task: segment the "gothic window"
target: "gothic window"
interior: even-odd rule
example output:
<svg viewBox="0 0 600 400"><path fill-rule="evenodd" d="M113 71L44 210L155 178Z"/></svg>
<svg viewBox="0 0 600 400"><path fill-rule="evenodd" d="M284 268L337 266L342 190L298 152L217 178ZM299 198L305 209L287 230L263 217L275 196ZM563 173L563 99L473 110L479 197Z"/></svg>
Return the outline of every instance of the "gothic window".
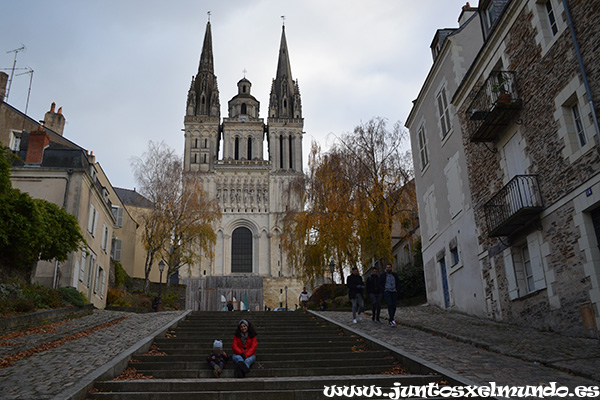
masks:
<svg viewBox="0 0 600 400"><path fill-rule="evenodd" d="M248 138L247 151L247 159L250 160L252 159L252 138Z"/></svg>
<svg viewBox="0 0 600 400"><path fill-rule="evenodd" d="M247 114L247 107L246 103L242 103L241 106L241 114Z"/></svg>
<svg viewBox="0 0 600 400"><path fill-rule="evenodd" d="M279 165L280 169L283 169L284 165L283 160L283 136L279 136L279 150L280 160Z"/></svg>
<svg viewBox="0 0 600 400"><path fill-rule="evenodd" d="M232 273L252 273L252 233L248 228L240 227L233 231L232 238L232 248L231 261L232 259L231 269Z"/></svg>
<svg viewBox="0 0 600 400"><path fill-rule="evenodd" d="M235 160L239 160L239 138L237 137L235 138L234 153L234 158Z"/></svg>
<svg viewBox="0 0 600 400"><path fill-rule="evenodd" d="M293 169L293 150L292 152L293 146L293 142L291 134L288 139L289 155L289 168L292 169Z"/></svg>
<svg viewBox="0 0 600 400"><path fill-rule="evenodd" d="M207 139L205 139L204 142L204 148L208 148Z"/></svg>
<svg viewBox="0 0 600 400"><path fill-rule="evenodd" d="M203 163L205 163L206 165L207 161L207 156L205 153L203 156Z"/></svg>

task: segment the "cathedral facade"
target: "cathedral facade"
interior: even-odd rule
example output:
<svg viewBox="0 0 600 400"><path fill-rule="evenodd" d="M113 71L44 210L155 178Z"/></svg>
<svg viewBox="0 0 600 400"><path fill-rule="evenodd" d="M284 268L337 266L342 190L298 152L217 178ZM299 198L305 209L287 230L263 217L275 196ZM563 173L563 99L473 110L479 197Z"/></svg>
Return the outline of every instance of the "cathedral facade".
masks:
<svg viewBox="0 0 600 400"><path fill-rule="evenodd" d="M281 246L281 225L283 214L287 209L300 207L300 203L288 190L289 183L303 174L302 149L303 123L301 100L298 82L293 80L284 27L282 31L276 75L272 82L267 119L267 123L259 116L260 103L251 93L252 83L244 77L237 84L237 95L228 101L228 116L221 119L219 90L214 69L211 26L208 21L197 75L193 79L188 94L185 119L185 140L184 163L186 172L198 174L209 197L218 201L222 217L216 228L217 238L212 255L203 255L202 260L188 269L188 296L193 298L191 308L205 310L223 309L223 300L239 302L235 307L256 310L287 305L293 309L302 287L286 260L286 255Z"/></svg>

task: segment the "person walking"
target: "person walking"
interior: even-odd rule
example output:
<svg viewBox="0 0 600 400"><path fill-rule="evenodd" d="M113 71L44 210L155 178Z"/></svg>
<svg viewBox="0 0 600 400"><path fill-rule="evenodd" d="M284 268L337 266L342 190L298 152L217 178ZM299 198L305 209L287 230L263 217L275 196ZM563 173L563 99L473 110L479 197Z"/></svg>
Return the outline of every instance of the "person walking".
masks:
<svg viewBox="0 0 600 400"><path fill-rule="evenodd" d="M304 287L302 292L300 293L299 298L300 303L302 304L303 312L306 312L307 310L307 306L309 298L309 296L306 287Z"/></svg>
<svg viewBox="0 0 600 400"><path fill-rule="evenodd" d="M249 371L252 365L256 360L255 352L257 348L256 332L252 324L243 318L238 324L234 336L232 344L233 355L232 359L235 364L234 376L237 378L244 378Z"/></svg>
<svg viewBox="0 0 600 400"><path fill-rule="evenodd" d="M358 267L353 267L350 274L347 278L347 282L346 284L349 289L349 297L352 303L353 323L357 323L357 313L360 320L360 315L364 308L364 303L363 292L364 284L361 276L358 271Z"/></svg>
<svg viewBox="0 0 600 400"><path fill-rule="evenodd" d="M371 302L372 310L372 321L375 322L381 323L380 318L381 307L381 303L383 295L383 292L379 284L379 276L378 272L377 267L373 267L369 276L366 281L366 290Z"/></svg>
<svg viewBox="0 0 600 400"><path fill-rule="evenodd" d="M398 298L398 294L400 289L400 281L398 276L392 269L392 264L386 264L385 272L380 275L379 282L380 289L381 289L388 308L389 320L388 324L393 327L396 326L395 316Z"/></svg>

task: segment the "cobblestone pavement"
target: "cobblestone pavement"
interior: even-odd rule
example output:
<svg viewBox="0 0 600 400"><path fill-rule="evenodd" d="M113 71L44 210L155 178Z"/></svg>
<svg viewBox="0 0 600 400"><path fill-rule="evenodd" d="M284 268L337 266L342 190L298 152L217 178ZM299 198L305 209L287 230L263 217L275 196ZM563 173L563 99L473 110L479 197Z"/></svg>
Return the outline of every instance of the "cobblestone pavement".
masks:
<svg viewBox="0 0 600 400"><path fill-rule="evenodd" d="M136 343L181 315L183 311L140 314L113 311L95 310L91 315L51 325L55 330L30 334L12 339L0 339L0 361L8 356L18 354L45 344L67 338L63 343L54 348L38 352L5 368L0 368L0 399L48 399L58 394ZM87 335L81 331L92 330ZM101 327L112 322L111 326ZM92 329L101 326L97 331Z"/></svg>
<svg viewBox="0 0 600 400"><path fill-rule="evenodd" d="M505 385L540 385L552 382L572 388L579 386L600 386L600 343L597 339L576 338L530 329L442 310L431 306L399 307L396 314L397 327L390 327L387 323L387 310L381 309L382 324L371 322L370 311L357 324L353 324L350 312L325 311L320 314L449 370L480 385L488 385L490 381Z"/></svg>

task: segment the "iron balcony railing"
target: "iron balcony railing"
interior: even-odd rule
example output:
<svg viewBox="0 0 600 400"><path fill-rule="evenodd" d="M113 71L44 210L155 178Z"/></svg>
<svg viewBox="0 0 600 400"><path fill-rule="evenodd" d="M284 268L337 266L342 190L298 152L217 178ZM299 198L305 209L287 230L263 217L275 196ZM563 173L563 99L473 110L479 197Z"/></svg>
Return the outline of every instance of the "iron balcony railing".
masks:
<svg viewBox="0 0 600 400"><path fill-rule="evenodd" d="M488 227L489 237L509 236L518 229L526 225L538 216L543 209L543 205L537 177L537 175L518 175L512 179L484 205L484 211Z"/></svg>
<svg viewBox="0 0 600 400"><path fill-rule="evenodd" d="M467 110L467 117L469 121L469 137L472 142L489 142L494 140L514 118L515 114L519 111L522 106L522 102L519 96L514 73L507 71L493 71L479 90L471 104Z"/></svg>

